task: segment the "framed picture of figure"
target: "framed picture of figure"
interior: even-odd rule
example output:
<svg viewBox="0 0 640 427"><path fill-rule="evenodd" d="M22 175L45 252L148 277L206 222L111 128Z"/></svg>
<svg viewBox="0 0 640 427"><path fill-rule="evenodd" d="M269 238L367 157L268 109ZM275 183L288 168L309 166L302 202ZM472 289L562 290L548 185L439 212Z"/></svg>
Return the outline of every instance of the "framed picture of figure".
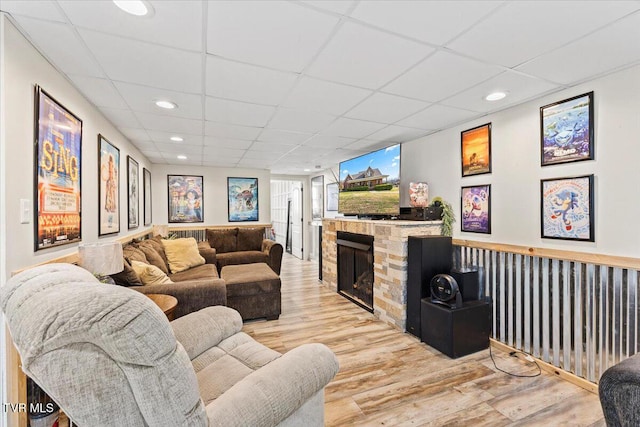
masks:
<svg viewBox="0 0 640 427"><path fill-rule="evenodd" d="M144 212L144 225L147 226L152 223L152 209L151 205L152 201L151 190L151 174L149 170L143 167L143 187L144 191L143 194L144 206L143 204Z"/></svg>
<svg viewBox="0 0 640 427"><path fill-rule="evenodd" d="M119 207L120 187L120 150L99 133L98 138L98 148L99 152L98 165L99 186L98 187L99 209L98 213L99 217L99 228L98 235L101 236L118 233L120 230L120 211Z"/></svg>
<svg viewBox="0 0 640 427"><path fill-rule="evenodd" d="M204 205L203 182L203 176L181 175L168 175L168 215L169 223L195 223L204 222L204 218L203 209Z"/></svg>
<svg viewBox="0 0 640 427"><path fill-rule="evenodd" d="M127 176L128 198L128 228L133 229L139 227L139 164L131 156L127 156Z"/></svg>
<svg viewBox="0 0 640 427"><path fill-rule="evenodd" d="M593 189L594 175L582 176L541 180L541 237L546 238L570 240L594 241L594 208Z"/></svg>
<svg viewBox="0 0 640 427"><path fill-rule="evenodd" d="M483 125L461 132L461 149L462 177L474 175L486 174L491 172L491 122Z"/></svg>
<svg viewBox="0 0 640 427"><path fill-rule="evenodd" d="M228 222L258 221L259 216L258 197L258 178L251 178L227 177L228 191Z"/></svg>

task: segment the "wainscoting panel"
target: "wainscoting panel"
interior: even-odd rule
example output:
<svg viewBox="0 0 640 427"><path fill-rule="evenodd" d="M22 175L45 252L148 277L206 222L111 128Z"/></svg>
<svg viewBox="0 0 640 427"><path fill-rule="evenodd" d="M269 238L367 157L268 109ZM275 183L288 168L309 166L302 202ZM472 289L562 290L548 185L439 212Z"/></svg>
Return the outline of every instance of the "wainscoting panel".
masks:
<svg viewBox="0 0 640 427"><path fill-rule="evenodd" d="M513 252L458 244L454 240L453 268L479 267L481 292L493 301L493 338L507 345L530 354L567 372L597 383L604 370L640 351L638 322L640 317L638 287L639 269L605 265L577 260L523 254L521 250Z"/></svg>

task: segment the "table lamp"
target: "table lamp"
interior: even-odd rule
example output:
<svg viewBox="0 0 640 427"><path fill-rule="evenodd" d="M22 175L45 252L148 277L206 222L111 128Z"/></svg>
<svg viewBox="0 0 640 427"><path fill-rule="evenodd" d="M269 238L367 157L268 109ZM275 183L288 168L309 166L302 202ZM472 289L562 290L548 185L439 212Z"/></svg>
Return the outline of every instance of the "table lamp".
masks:
<svg viewBox="0 0 640 427"><path fill-rule="evenodd" d="M118 242L106 242L104 243L84 243L79 245L78 250L79 260L78 264L95 275L101 282L112 283L112 279L108 275L121 272L124 268L122 244Z"/></svg>

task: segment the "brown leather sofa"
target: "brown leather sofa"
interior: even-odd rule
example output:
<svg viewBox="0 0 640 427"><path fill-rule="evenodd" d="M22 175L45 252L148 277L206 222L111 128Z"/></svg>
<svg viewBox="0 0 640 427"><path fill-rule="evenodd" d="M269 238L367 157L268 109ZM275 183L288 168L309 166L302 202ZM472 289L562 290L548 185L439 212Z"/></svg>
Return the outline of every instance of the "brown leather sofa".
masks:
<svg viewBox="0 0 640 427"><path fill-rule="evenodd" d="M123 272L111 276L118 285L126 286L145 294L164 294L173 296L179 301L175 311L175 318L194 312L206 307L217 305L227 305L227 293L225 281L220 278L216 264L216 252L205 242L198 242L198 251L205 260L205 264L190 268L181 272L171 274L160 236L141 241L136 241L123 245L123 252L125 268ZM144 286L130 264L132 260L144 262L158 267L175 283L169 284L157 284Z"/></svg>
<svg viewBox="0 0 640 427"><path fill-rule="evenodd" d="M227 265L232 265L258 263L266 263L278 275L280 275L283 252L283 248L281 244L275 242L264 238L265 228L234 227L228 228L206 229L206 238L211 247L215 249L218 271L222 271L222 268Z"/></svg>

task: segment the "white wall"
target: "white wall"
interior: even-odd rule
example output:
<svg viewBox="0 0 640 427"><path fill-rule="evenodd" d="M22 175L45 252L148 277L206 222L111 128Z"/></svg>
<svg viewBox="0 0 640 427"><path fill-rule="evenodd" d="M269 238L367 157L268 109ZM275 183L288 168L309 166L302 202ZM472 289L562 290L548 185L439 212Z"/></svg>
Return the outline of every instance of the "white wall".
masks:
<svg viewBox="0 0 640 427"><path fill-rule="evenodd" d="M6 203L3 207L6 211L6 233L4 237L8 243L6 255L6 272L3 279L12 271L77 251L77 243L34 252L34 226L32 217L29 224L20 224L19 199L28 199L33 207L34 156L33 152L34 130L34 85L39 85L83 121L81 179L82 201L82 242L93 242L98 240L98 186L97 163L98 159L97 134L102 134L120 149L121 162L120 167L120 233L99 240L107 240L142 231L143 227L128 231L127 224L126 158L128 154L140 163L140 181L142 185L142 168L153 169L148 160L109 122L43 57L33 47L10 22L3 13L0 18L5 22L2 49L4 57L4 66L2 98L5 106L11 108L3 108L1 143L4 150L2 157L6 167L2 175L7 185L3 192ZM139 209L142 223L143 203L141 196Z"/></svg>
<svg viewBox="0 0 640 427"><path fill-rule="evenodd" d="M425 181L429 183L430 199L439 195L453 205L457 220L454 226L454 237L464 239L634 257L640 257L640 197L640 166L640 66L631 68L525 104L402 145L402 182L407 185L411 181ZM540 106L594 90L595 124L595 160L540 167L540 141L539 110ZM595 242L564 241L540 238L540 179L593 174L595 175L594 203L595 219ZM460 132L488 122L492 122L492 174L461 178L460 149ZM491 184L492 235L460 232L460 186Z"/></svg>
<svg viewBox="0 0 640 427"><path fill-rule="evenodd" d="M203 208L203 223L169 224L173 227L207 225L238 224L247 225L253 222L229 223L228 218L227 177L234 177L258 178L258 198L259 218L257 223L266 224L271 223L270 204L270 171L263 169L218 168L206 167L170 165L156 165L151 168L152 184L152 208L154 224L168 224L168 175L190 175L203 176L204 203Z"/></svg>

